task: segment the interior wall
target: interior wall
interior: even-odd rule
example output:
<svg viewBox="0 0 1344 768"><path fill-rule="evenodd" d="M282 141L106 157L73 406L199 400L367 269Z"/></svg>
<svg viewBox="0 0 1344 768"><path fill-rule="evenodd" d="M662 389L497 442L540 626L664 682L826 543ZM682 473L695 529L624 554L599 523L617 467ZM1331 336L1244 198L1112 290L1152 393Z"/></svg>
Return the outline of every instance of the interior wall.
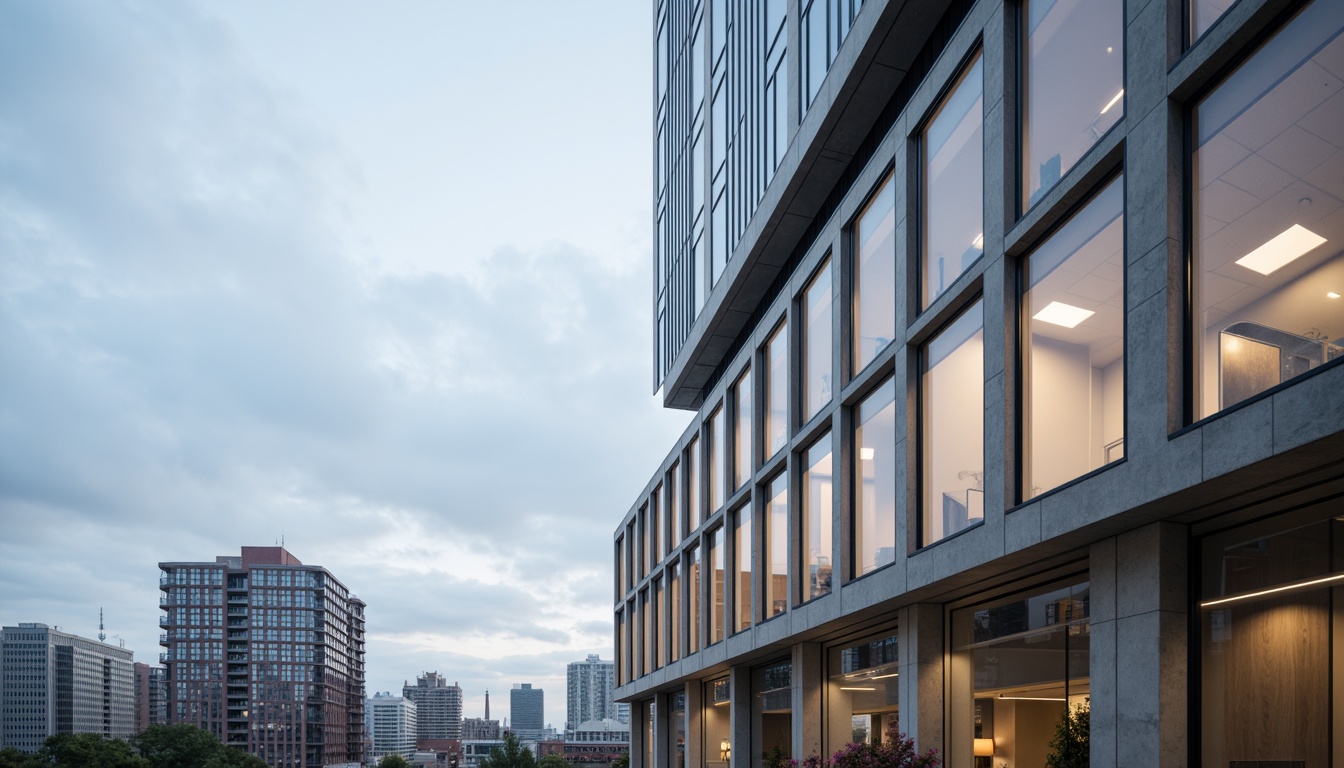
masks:
<svg viewBox="0 0 1344 768"><path fill-rule="evenodd" d="M1048 490L1084 474L1096 465L1090 464L1097 451L1093 440L1091 407L1093 383L1088 347L1034 334L1032 341L1031 370L1032 389L1030 407L1030 470L1029 487L1033 489L1033 494Z"/></svg>

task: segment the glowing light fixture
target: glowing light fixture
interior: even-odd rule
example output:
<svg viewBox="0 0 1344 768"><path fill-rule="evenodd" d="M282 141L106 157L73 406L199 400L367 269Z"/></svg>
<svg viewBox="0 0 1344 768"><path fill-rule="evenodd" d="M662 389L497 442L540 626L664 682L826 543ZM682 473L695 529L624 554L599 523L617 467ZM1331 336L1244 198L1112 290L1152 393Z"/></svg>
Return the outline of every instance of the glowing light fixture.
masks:
<svg viewBox="0 0 1344 768"><path fill-rule="evenodd" d="M874 691L877 689L874 687L850 686L841 686L839 690L852 691Z"/></svg>
<svg viewBox="0 0 1344 768"><path fill-rule="evenodd" d="M874 459L875 449L870 447L862 447L860 450L860 458L864 461L871 461Z"/></svg>
<svg viewBox="0 0 1344 768"><path fill-rule="evenodd" d="M984 239L983 233L979 233L973 240L972 244L974 248L979 249L983 249L983 245Z"/></svg>
<svg viewBox="0 0 1344 768"><path fill-rule="evenodd" d="M1240 265L1264 275L1268 275L1326 242L1327 239L1297 224L1295 224L1235 262Z"/></svg>
<svg viewBox="0 0 1344 768"><path fill-rule="evenodd" d="M728 761L730 758L730 754L731 750L730 743L726 738L720 742L720 757L721 761Z"/></svg>
<svg viewBox="0 0 1344 768"><path fill-rule="evenodd" d="M992 757L994 754L994 741L990 738L974 738L973 755L976 757Z"/></svg>
<svg viewBox="0 0 1344 768"><path fill-rule="evenodd" d="M1053 301L1034 316L1034 319L1071 329L1096 312L1087 310L1057 301Z"/></svg>
<svg viewBox="0 0 1344 768"><path fill-rule="evenodd" d="M1100 114L1105 114L1124 96L1124 91L1122 88L1101 110Z"/></svg>
<svg viewBox="0 0 1344 768"><path fill-rule="evenodd" d="M1337 292L1333 291L1328 291L1326 295L1328 299L1337 299L1341 298L1341 294Z"/></svg>
<svg viewBox="0 0 1344 768"><path fill-rule="evenodd" d="M998 698L1002 700L1015 700L1065 702L1067 699L1063 697L1041 697L1019 696L1012 696L1003 694L999 694Z"/></svg>
<svg viewBox="0 0 1344 768"><path fill-rule="evenodd" d="M898 672L892 673L883 675L875 676L869 679L874 680L886 679L900 676Z"/></svg>
<svg viewBox="0 0 1344 768"><path fill-rule="evenodd" d="M1344 573L1340 573L1329 576L1290 583L1267 589L1201 602L1200 607L1206 608L1224 604L1293 590L1302 589L1327 583L1344 580Z"/></svg>

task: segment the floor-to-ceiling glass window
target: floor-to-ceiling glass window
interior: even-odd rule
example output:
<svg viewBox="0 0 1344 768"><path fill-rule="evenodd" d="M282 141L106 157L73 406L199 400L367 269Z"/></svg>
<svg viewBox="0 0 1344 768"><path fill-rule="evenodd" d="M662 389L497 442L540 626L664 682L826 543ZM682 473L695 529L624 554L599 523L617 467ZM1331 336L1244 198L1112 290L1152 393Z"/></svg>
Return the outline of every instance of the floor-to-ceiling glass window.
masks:
<svg viewBox="0 0 1344 768"><path fill-rule="evenodd" d="M827 259L804 292L801 310L803 327L801 356L801 367L802 375L800 399L803 409L802 423L806 423L831 401L833 376L832 369L833 354L832 283L829 258Z"/></svg>
<svg viewBox="0 0 1344 768"><path fill-rule="evenodd" d="M896 429L895 382L890 377L856 406L854 423L852 545L852 577L856 578L895 561L896 493L896 474L897 462L895 453Z"/></svg>
<svg viewBox="0 0 1344 768"><path fill-rule="evenodd" d="M712 515L722 506L727 495L725 491L728 480L726 438L724 408L721 404L712 413L705 426L707 445L708 450L705 467L705 480L708 490L709 503L706 515Z"/></svg>
<svg viewBox="0 0 1344 768"><path fill-rule="evenodd" d="M827 649L825 753L832 754L849 743L879 743L898 719L899 646L896 631L892 628L878 635L844 642Z"/></svg>
<svg viewBox="0 0 1344 768"><path fill-rule="evenodd" d="M687 586L687 601L685 614L687 621L687 654L696 653L700 648L700 635L702 623L701 616L701 575L702 569L700 545L693 545L687 549L685 560L685 567Z"/></svg>
<svg viewBox="0 0 1344 768"><path fill-rule="evenodd" d="M731 691L729 679L725 677L704 683L703 693L702 726L703 763L708 766L727 766L731 758Z"/></svg>
<svg viewBox="0 0 1344 768"><path fill-rule="evenodd" d="M785 612L788 608L788 540L789 536L788 473L782 472L769 482L766 505L762 521L764 527L762 551L765 559L762 569L763 589L763 620Z"/></svg>
<svg viewBox="0 0 1344 768"><path fill-rule="evenodd" d="M888 346L895 336L895 195L893 180L889 175L880 185L852 227L852 307L851 311L852 355L851 373L856 374Z"/></svg>
<svg viewBox="0 0 1344 768"><path fill-rule="evenodd" d="M1086 580L1035 588L952 612L950 669L948 765L970 765L977 747L991 751L993 766L1044 766L1051 755L1050 741L1063 720L1089 707L1090 590Z"/></svg>
<svg viewBox="0 0 1344 768"><path fill-rule="evenodd" d="M752 509L749 503L734 511L733 546L734 593L733 632L739 632L751 628L753 615L753 562Z"/></svg>
<svg viewBox="0 0 1344 768"><path fill-rule="evenodd" d="M1021 56L1023 97L1021 101L1022 207L1024 211L1045 195L1078 160L1124 115L1124 3L1083 0L1026 0L1022 13L1025 53Z"/></svg>
<svg viewBox="0 0 1344 768"><path fill-rule="evenodd" d="M682 606L682 592L681 565L680 561L672 561L667 567L667 585L668 621L667 646L669 663L678 661L682 654L682 644L681 640L684 627L681 614Z"/></svg>
<svg viewBox="0 0 1344 768"><path fill-rule="evenodd" d="M679 465L674 463L668 471L665 483L666 493L665 506L668 523L668 530L666 548L668 554L672 553L681 543L685 535L683 524L682 508L680 504L679 473Z"/></svg>
<svg viewBox="0 0 1344 768"><path fill-rule="evenodd" d="M701 509L702 489L699 483L701 478L699 470L700 462L699 450L701 445L697 436L689 441L685 453L685 469L686 488L685 492L687 525L689 533L697 530L702 520Z"/></svg>
<svg viewBox="0 0 1344 768"><path fill-rule="evenodd" d="M656 705L653 699L644 702L644 752L643 756L645 761L644 768L655 768L654 756L655 752L654 741L654 735L655 731L654 720L656 713Z"/></svg>
<svg viewBox="0 0 1344 768"><path fill-rule="evenodd" d="M670 752L669 757L669 768L686 768L686 737L687 733L686 712L686 693L677 691L669 696L669 719L670 737L668 747Z"/></svg>
<svg viewBox="0 0 1344 768"><path fill-rule="evenodd" d="M832 586L833 477L831 437L828 432L812 444L803 454L804 474L801 485L803 497L800 501L799 547L801 556L800 583L800 600L805 602L829 593Z"/></svg>
<svg viewBox="0 0 1344 768"><path fill-rule="evenodd" d="M1344 521L1339 504L1333 501L1208 535L1198 541L1198 584L1195 609L1198 614L1199 743L1200 765L1209 768L1244 765L1289 765L1304 768L1341 768L1344 764Z"/></svg>
<svg viewBox="0 0 1344 768"><path fill-rule="evenodd" d="M984 519L984 407L983 300L978 300L939 333L923 350L921 390L921 491L923 512L920 541L921 546L937 541Z"/></svg>
<svg viewBox="0 0 1344 768"><path fill-rule="evenodd" d="M983 75L982 56L977 54L963 71L923 131L920 144L923 161L921 212L921 244L923 252L922 307L926 307L983 253Z"/></svg>
<svg viewBox="0 0 1344 768"><path fill-rule="evenodd" d="M753 401L751 369L747 368L739 377L733 386L735 415L733 444L734 450L732 491L740 488L750 480L754 468L753 461L753 431L752 427Z"/></svg>
<svg viewBox="0 0 1344 768"><path fill-rule="evenodd" d="M663 635L664 606L663 601L663 579L655 576L651 581L650 602L648 614L649 632L646 641L648 645L651 661L650 671L658 669L663 665L665 645Z"/></svg>
<svg viewBox="0 0 1344 768"><path fill-rule="evenodd" d="M1188 43L1196 40L1214 24L1236 0L1188 0L1189 9L1188 22Z"/></svg>
<svg viewBox="0 0 1344 768"><path fill-rule="evenodd" d="M761 766L782 758L787 759L792 757L792 664L788 661L780 661L755 668L751 671L752 701L752 758L749 765Z"/></svg>
<svg viewBox="0 0 1344 768"><path fill-rule="evenodd" d="M763 385L765 406L763 433L766 458L772 457L788 443L788 356L787 325L781 325L771 336L764 347L765 368Z"/></svg>
<svg viewBox="0 0 1344 768"><path fill-rule="evenodd" d="M1124 456L1124 217L1123 178L1116 178L1023 261L1023 319L1028 332L1023 335L1024 414L1022 499L1026 500Z"/></svg>
<svg viewBox="0 0 1344 768"><path fill-rule="evenodd" d="M654 489L648 505L648 516L646 524L646 531L648 539L646 551L648 559L647 568L651 572L661 560L663 556L661 546L662 522L660 513L662 492L661 484Z"/></svg>
<svg viewBox="0 0 1344 768"><path fill-rule="evenodd" d="M1344 215L1344 119L1340 115L1341 33L1344 29L1344 3L1319 0L1312 2L1193 107L1192 117L1193 329L1193 418L1204 418L1344 355Z"/></svg>
<svg viewBox="0 0 1344 768"><path fill-rule="evenodd" d="M726 554L725 529L724 525L718 525L708 536L707 565L710 579L708 595L708 644L713 644L723 640L727 621L725 599L725 560Z"/></svg>

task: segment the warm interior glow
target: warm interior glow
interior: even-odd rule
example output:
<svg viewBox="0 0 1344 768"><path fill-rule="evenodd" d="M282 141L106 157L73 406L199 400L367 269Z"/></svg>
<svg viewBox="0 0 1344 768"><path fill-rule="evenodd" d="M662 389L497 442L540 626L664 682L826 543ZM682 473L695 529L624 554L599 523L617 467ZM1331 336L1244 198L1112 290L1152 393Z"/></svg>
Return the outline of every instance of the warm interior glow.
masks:
<svg viewBox="0 0 1344 768"><path fill-rule="evenodd" d="M1326 295L1330 299L1338 299L1342 296L1337 292L1333 291L1328 291Z"/></svg>
<svg viewBox="0 0 1344 768"><path fill-rule="evenodd" d="M1087 310L1057 301L1053 301L1035 315L1034 319L1071 329L1094 314L1094 311Z"/></svg>
<svg viewBox="0 0 1344 768"><path fill-rule="evenodd" d="M874 691L877 689L874 687L850 686L841 686L839 690L852 691Z"/></svg>
<svg viewBox="0 0 1344 768"><path fill-rule="evenodd" d="M1038 701L1043 701L1064 702L1068 700L1063 697L1041 697L1019 696L999 694L998 698L1002 700L1015 700Z"/></svg>
<svg viewBox="0 0 1344 768"><path fill-rule="evenodd" d="M1124 91L1122 88L1103 108L1100 114L1105 114L1124 96Z"/></svg>
<svg viewBox="0 0 1344 768"><path fill-rule="evenodd" d="M978 757L992 757L994 754L994 743L993 739L987 738L974 738L973 756Z"/></svg>
<svg viewBox="0 0 1344 768"><path fill-rule="evenodd" d="M1327 239L1295 223L1289 228L1240 259L1235 263L1264 275L1268 275L1326 242Z"/></svg>
<svg viewBox="0 0 1344 768"><path fill-rule="evenodd" d="M860 458L864 461L871 461L874 459L875 449L870 447L862 447L860 451Z"/></svg>
<svg viewBox="0 0 1344 768"><path fill-rule="evenodd" d="M1235 595L1207 601L1201 602L1200 607L1206 608L1224 604L1293 590L1302 589L1327 583L1344 580L1344 572L1325 577L1290 583L1267 589Z"/></svg>
<svg viewBox="0 0 1344 768"><path fill-rule="evenodd" d="M978 249L978 250L983 248L984 237L983 233L979 233L974 239L972 244L974 248Z"/></svg>

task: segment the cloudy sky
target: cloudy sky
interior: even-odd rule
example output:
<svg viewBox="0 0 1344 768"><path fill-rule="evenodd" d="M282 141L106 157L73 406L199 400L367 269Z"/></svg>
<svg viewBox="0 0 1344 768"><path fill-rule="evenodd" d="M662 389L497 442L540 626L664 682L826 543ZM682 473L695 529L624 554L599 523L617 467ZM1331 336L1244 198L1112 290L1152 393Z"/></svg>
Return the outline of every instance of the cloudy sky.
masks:
<svg viewBox="0 0 1344 768"><path fill-rule="evenodd" d="M9 0L0 4L0 624L39 621L93 637L99 615L140 661L157 661L157 561L205 560L280 539L305 563L324 565L368 603L368 690L394 690L423 670L437 670L465 688L467 716L478 716L488 687L495 717L507 714L507 688L528 681L547 690L547 721L564 724L564 664L594 652L610 659L611 532L689 417L660 409L650 393L649 12L646 3L615 0L554 3L240 1L224 3Z"/></svg>

